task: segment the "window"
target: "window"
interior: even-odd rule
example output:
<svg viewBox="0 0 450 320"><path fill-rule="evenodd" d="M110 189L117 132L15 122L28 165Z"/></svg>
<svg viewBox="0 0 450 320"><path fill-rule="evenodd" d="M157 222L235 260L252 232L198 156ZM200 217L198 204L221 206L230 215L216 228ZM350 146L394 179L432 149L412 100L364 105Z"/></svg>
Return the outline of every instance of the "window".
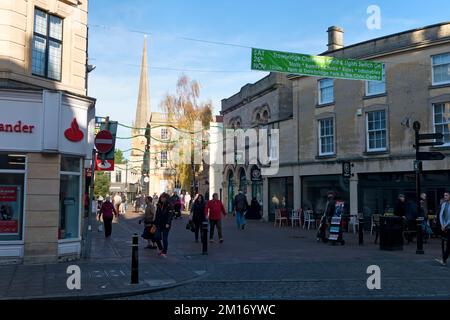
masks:
<svg viewBox="0 0 450 320"><path fill-rule="evenodd" d="M22 240L23 220L23 206L25 179L25 165L26 159L25 155L15 154L0 154L0 241L15 241Z"/></svg>
<svg viewBox="0 0 450 320"><path fill-rule="evenodd" d="M323 79L319 81L319 105L327 104L329 103L333 103L334 101L334 83L333 79Z"/></svg>
<svg viewBox="0 0 450 320"><path fill-rule="evenodd" d="M385 66L383 63L382 80L383 81L366 81L366 96L369 96L382 94L386 93L386 79L385 70Z"/></svg>
<svg viewBox="0 0 450 320"><path fill-rule="evenodd" d="M446 54L437 55L432 57L432 69L433 85L447 84L450 83L450 53L446 53Z"/></svg>
<svg viewBox="0 0 450 320"><path fill-rule="evenodd" d="M40 76L59 81L61 80L62 40L63 24L62 19L56 16L50 15L39 9L35 9L34 32L32 48L32 71L33 75Z"/></svg>
<svg viewBox="0 0 450 320"><path fill-rule="evenodd" d="M121 180L122 175L120 170L117 170L116 173L116 183L121 183L122 181L121 182L122 178Z"/></svg>
<svg viewBox="0 0 450 320"><path fill-rule="evenodd" d="M79 231L81 214L81 163L80 158L62 156L61 161L61 171L60 173L61 177L60 186L60 208L59 231L59 239L79 239ZM70 164L69 167L65 165Z"/></svg>
<svg viewBox="0 0 450 320"><path fill-rule="evenodd" d="M167 151L162 151L160 155L161 157L161 167L167 167Z"/></svg>
<svg viewBox="0 0 450 320"><path fill-rule="evenodd" d="M168 138L168 129L166 128L162 128L161 131L161 139L163 140L167 140Z"/></svg>
<svg viewBox="0 0 450 320"><path fill-rule="evenodd" d="M435 132L444 134L444 140L443 140L445 144L444 146L450 146L450 102L446 103L434 104L434 118Z"/></svg>
<svg viewBox="0 0 450 320"><path fill-rule="evenodd" d="M387 147L387 141L386 118L386 111L382 110L383 111L379 111L371 112L367 113L367 152L376 151L386 151Z"/></svg>
<svg viewBox="0 0 450 320"><path fill-rule="evenodd" d="M334 119L332 118L327 118L329 119L324 119L319 121L319 155L323 156L326 155L332 155L335 153L334 150Z"/></svg>

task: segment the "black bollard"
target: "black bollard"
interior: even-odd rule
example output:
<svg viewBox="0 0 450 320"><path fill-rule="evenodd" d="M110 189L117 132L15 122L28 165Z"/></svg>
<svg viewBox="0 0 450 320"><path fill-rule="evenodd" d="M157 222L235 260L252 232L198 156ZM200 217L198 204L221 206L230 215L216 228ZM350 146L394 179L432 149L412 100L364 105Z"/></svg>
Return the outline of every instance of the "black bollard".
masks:
<svg viewBox="0 0 450 320"><path fill-rule="evenodd" d="M208 222L203 222L202 225L201 229L202 243L202 253L203 255L207 255L208 231Z"/></svg>
<svg viewBox="0 0 450 320"><path fill-rule="evenodd" d="M358 228L359 234L359 245L363 245L364 243L364 218L359 218L359 224Z"/></svg>
<svg viewBox="0 0 450 320"><path fill-rule="evenodd" d="M416 254L424 254L423 245L422 229L422 225L424 218L420 217L416 219L417 225L417 247Z"/></svg>
<svg viewBox="0 0 450 320"><path fill-rule="evenodd" d="M138 284L139 282L139 273L138 252L138 234L134 233L132 240L132 250L131 271L131 284Z"/></svg>

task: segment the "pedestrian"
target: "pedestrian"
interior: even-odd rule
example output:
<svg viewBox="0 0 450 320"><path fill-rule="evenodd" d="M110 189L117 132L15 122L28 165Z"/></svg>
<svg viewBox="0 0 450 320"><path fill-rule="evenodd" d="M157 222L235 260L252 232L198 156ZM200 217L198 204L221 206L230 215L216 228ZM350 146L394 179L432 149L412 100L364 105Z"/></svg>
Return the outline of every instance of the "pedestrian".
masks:
<svg viewBox="0 0 450 320"><path fill-rule="evenodd" d="M109 196L107 196L105 200L106 201L102 203L98 216L98 217L99 222L102 216L103 218L104 226L105 238L109 238L111 236L112 232L112 222L115 215L117 218L118 212L113 205L110 200L111 200Z"/></svg>
<svg viewBox="0 0 450 320"><path fill-rule="evenodd" d="M336 210L335 194L332 190L327 193L327 200L320 223L317 234L317 239L318 241L322 240L323 242L326 241L327 237L327 229L331 222L331 220Z"/></svg>
<svg viewBox="0 0 450 320"><path fill-rule="evenodd" d="M154 236L156 236L151 232L153 225L154 227L155 211L156 211L155 207L152 202L153 201L152 197L148 196L147 198L146 196L146 202L147 206L146 206L144 218L139 221L139 225L140 224L144 221L144 231L142 235L143 238L147 240L148 244L145 249L156 249L157 247Z"/></svg>
<svg viewBox="0 0 450 320"><path fill-rule="evenodd" d="M190 222L192 221L192 224L194 228L195 240L195 242L199 242L199 231L201 230L202 224L206 220L205 213L205 202L204 198L201 194L197 194L194 199L191 207Z"/></svg>
<svg viewBox="0 0 450 320"><path fill-rule="evenodd" d="M121 212L120 209L121 204L122 200L122 199L119 193L116 193L114 197L113 196L113 201L116 212Z"/></svg>
<svg viewBox="0 0 450 320"><path fill-rule="evenodd" d="M190 212L191 206L190 208L191 201L191 197L189 193L190 192L186 192L185 199L185 204L186 208L185 210L189 212Z"/></svg>
<svg viewBox="0 0 450 320"><path fill-rule="evenodd" d="M246 196L244 195L242 190L240 189L239 188L238 193L235 197L233 204L233 208L234 214L236 217L236 221L238 230L244 230L246 225L245 216L246 213L248 208L248 204Z"/></svg>
<svg viewBox="0 0 450 320"><path fill-rule="evenodd" d="M406 234L406 238L408 242L408 243L413 241L415 234L417 230L417 224L416 220L418 216L417 206L416 202L415 202L408 199L405 202L405 209L404 218L406 221L406 228L408 232Z"/></svg>
<svg viewBox="0 0 450 320"><path fill-rule="evenodd" d="M124 214L126 213L126 197L124 193L121 193L121 206L120 204L121 213Z"/></svg>
<svg viewBox="0 0 450 320"><path fill-rule="evenodd" d="M406 212L406 198L404 194L399 194L398 197L395 207L394 212L395 215L399 217L404 217Z"/></svg>
<svg viewBox="0 0 450 320"><path fill-rule="evenodd" d="M251 202L250 208L247 213L246 216L247 219L261 220L261 206L257 200L256 197L254 197Z"/></svg>
<svg viewBox="0 0 450 320"><path fill-rule="evenodd" d="M213 199L208 201L205 207L205 216L209 219L210 227L210 242L214 242L214 230L217 226L219 241L221 243L223 243L222 226L222 214L225 218L226 214L225 209L222 203L218 198L218 193L213 193Z"/></svg>
<svg viewBox="0 0 450 320"><path fill-rule="evenodd" d="M155 217L154 222L156 226L156 231L155 238L159 251L158 255L163 257L167 257L168 247L168 238L173 216L169 200L169 196L166 192L160 195Z"/></svg>
<svg viewBox="0 0 450 320"><path fill-rule="evenodd" d="M450 192L448 191L444 193L444 200L440 208L440 213L439 217L442 233L443 238L446 239L446 247L443 251L443 255L441 259L434 259L443 266L447 266L447 261L450 255Z"/></svg>

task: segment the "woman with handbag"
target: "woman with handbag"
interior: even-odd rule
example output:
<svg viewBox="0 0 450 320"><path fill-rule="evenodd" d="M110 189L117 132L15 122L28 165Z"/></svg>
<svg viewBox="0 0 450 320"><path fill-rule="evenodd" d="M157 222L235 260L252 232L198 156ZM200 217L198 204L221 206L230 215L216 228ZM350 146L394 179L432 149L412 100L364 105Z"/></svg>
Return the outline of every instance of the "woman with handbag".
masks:
<svg viewBox="0 0 450 320"><path fill-rule="evenodd" d="M203 222L206 221L205 213L205 202L203 196L200 194L196 194L195 198L191 207L191 212L189 222L191 224L191 228L193 228L193 231L195 235L195 242L199 242L199 232L201 228Z"/></svg>
<svg viewBox="0 0 450 320"><path fill-rule="evenodd" d="M155 213L155 208L152 202L152 197L148 196L147 196L145 200L146 202L145 215L143 219L139 221L139 225L140 224L144 221L144 231L142 235L142 237L148 241L148 245L144 248L149 249L156 249L157 247L155 241L154 236L156 232L156 227L154 223Z"/></svg>
<svg viewBox="0 0 450 320"><path fill-rule="evenodd" d="M162 193L160 197L157 207L154 223L156 226L156 233L155 238L157 246L160 251L158 255L163 257L167 257L168 245L168 238L171 225L173 217L173 211L170 204L169 199L169 195L166 193Z"/></svg>

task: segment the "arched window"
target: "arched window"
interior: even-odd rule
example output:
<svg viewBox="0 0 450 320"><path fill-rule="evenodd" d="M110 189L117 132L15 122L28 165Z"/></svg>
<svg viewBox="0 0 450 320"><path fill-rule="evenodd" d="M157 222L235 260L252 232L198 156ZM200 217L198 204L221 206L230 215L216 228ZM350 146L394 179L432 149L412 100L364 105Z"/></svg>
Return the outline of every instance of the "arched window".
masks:
<svg viewBox="0 0 450 320"><path fill-rule="evenodd" d="M245 171L242 167L240 171L239 182L239 188L245 195L247 192L247 179Z"/></svg>
<svg viewBox="0 0 450 320"><path fill-rule="evenodd" d="M267 122L269 119L269 113L266 109L263 113L263 117L262 115L263 121Z"/></svg>

